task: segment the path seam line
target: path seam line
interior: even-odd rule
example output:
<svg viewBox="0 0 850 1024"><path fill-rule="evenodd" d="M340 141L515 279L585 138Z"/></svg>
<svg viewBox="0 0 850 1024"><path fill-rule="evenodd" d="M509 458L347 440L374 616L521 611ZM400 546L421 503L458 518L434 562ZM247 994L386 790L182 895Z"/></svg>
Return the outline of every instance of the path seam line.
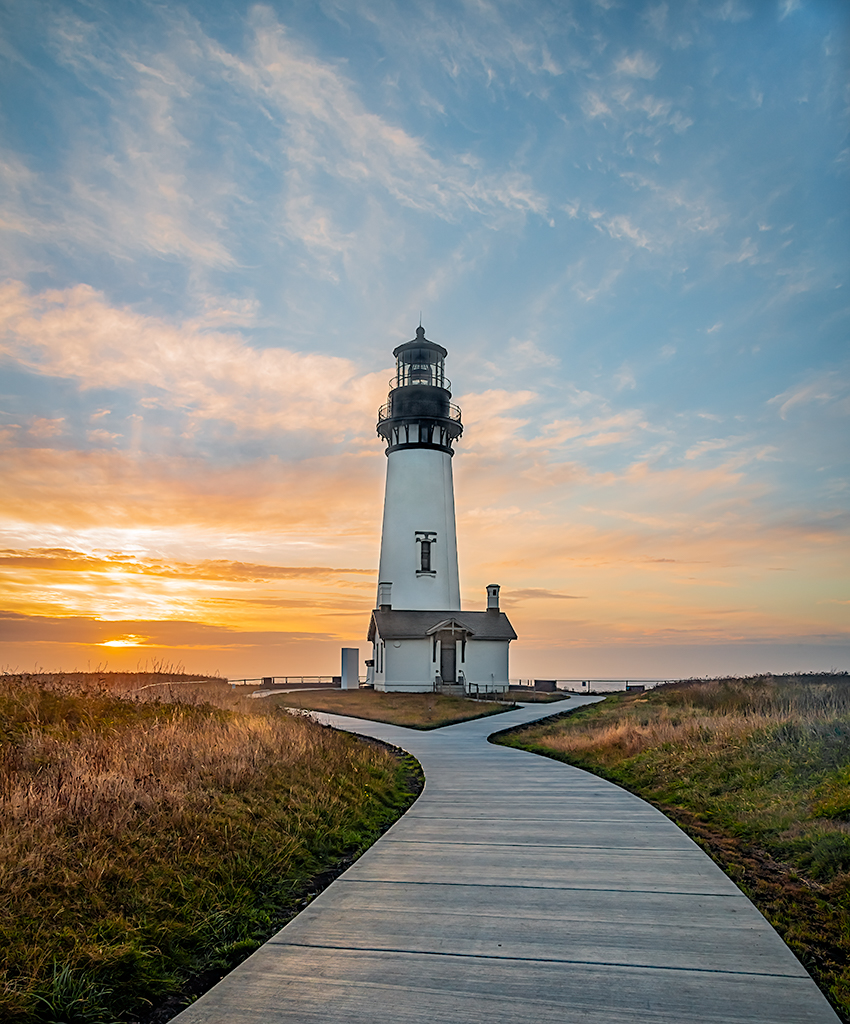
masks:
<svg viewBox="0 0 850 1024"><path fill-rule="evenodd" d="M547 957L512 956L483 953L461 953L449 951L403 949L392 947L364 947L292 942L278 942L273 938L268 943L278 947L287 946L297 948L330 950L346 952L391 953L414 956L427 956L539 963L557 963L595 967L613 967L631 970L653 970L755 977L811 980L807 974L782 974L753 971L741 971L694 967L681 967L666 965L642 964Z"/></svg>
<svg viewBox="0 0 850 1024"><path fill-rule="evenodd" d="M666 896L682 896L742 899L751 902L741 891L730 893L716 893L670 890L604 888L589 886L565 886L523 885L507 883L498 883L456 882L442 881L438 882L400 879L379 879L347 878L343 875L337 878L335 882L378 885L383 884L421 886L459 886L489 888L520 889L551 892L562 891L627 893Z"/></svg>

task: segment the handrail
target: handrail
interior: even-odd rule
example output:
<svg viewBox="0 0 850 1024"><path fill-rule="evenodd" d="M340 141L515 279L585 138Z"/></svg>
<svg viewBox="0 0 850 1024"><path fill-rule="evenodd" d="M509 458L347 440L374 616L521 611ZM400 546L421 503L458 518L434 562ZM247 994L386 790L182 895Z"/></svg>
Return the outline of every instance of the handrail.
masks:
<svg viewBox="0 0 850 1024"><path fill-rule="evenodd" d="M392 403L388 402L380 407L377 415L379 423L385 420L392 418L391 407ZM461 423L461 410L459 406L450 403L448 407L448 419ZM433 419L440 417L427 416L423 416L422 419ZM418 418L413 415L412 419Z"/></svg>
<svg viewBox="0 0 850 1024"><path fill-rule="evenodd" d="M554 680L557 690L575 693L587 692L602 686L606 692L621 692L631 686L640 685L650 688L672 682L674 680L659 678L646 678L632 677L628 679L598 678L559 678ZM509 679L510 686L533 689L536 679ZM577 684L581 689L572 688Z"/></svg>
<svg viewBox="0 0 850 1024"><path fill-rule="evenodd" d="M341 678L329 675L321 676L305 676L276 676L266 677L230 678L226 680L230 685L250 685L255 684L278 685L324 685L333 686Z"/></svg>

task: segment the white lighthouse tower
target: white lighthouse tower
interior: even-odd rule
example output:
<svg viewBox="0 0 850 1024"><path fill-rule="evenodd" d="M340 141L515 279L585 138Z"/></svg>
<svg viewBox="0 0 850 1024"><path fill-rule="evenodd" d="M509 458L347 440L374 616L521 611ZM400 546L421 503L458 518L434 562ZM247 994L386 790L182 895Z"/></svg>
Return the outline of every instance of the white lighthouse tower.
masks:
<svg viewBox="0 0 850 1024"><path fill-rule="evenodd" d="M397 373L391 382L388 402L379 411L377 431L387 442L387 471L378 584L392 584L392 604L401 609L460 609L460 597L452 469L453 443L462 433L460 408L450 403L451 385L444 372L445 348L426 339L424 328L419 326L414 340L396 347Z"/></svg>
<svg viewBox="0 0 850 1024"><path fill-rule="evenodd" d="M369 676L376 689L422 691L437 689L458 692L501 690L508 687L508 643L516 636L505 615L498 608L498 585L489 585L486 612L461 612L452 470L453 445L463 432L460 409L451 403L451 384L444 374L445 348L427 339L421 324L414 339L395 348L396 376L390 383L388 402L378 412L377 433L386 440L387 468L377 602L368 633L374 649Z"/></svg>

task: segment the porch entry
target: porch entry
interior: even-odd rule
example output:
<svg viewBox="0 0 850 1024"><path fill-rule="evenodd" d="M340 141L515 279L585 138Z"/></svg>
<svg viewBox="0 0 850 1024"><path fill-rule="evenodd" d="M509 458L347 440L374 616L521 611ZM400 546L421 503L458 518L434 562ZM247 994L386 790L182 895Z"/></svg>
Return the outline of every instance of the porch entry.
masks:
<svg viewBox="0 0 850 1024"><path fill-rule="evenodd" d="M467 640L472 634L472 630L453 618L438 623L428 631L433 640L434 648L433 658L435 671L438 671L442 684L454 685L458 683L459 670L465 666ZM439 643L439 655L436 651Z"/></svg>

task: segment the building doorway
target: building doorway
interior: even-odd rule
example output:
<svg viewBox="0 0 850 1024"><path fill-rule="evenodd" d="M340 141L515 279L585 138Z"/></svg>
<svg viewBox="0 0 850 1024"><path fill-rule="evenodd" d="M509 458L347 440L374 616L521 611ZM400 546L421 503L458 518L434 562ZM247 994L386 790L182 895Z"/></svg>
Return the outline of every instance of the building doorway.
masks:
<svg viewBox="0 0 850 1024"><path fill-rule="evenodd" d="M441 678L444 683L456 683L456 645L454 640L443 640L441 643L440 666L440 674Z"/></svg>

